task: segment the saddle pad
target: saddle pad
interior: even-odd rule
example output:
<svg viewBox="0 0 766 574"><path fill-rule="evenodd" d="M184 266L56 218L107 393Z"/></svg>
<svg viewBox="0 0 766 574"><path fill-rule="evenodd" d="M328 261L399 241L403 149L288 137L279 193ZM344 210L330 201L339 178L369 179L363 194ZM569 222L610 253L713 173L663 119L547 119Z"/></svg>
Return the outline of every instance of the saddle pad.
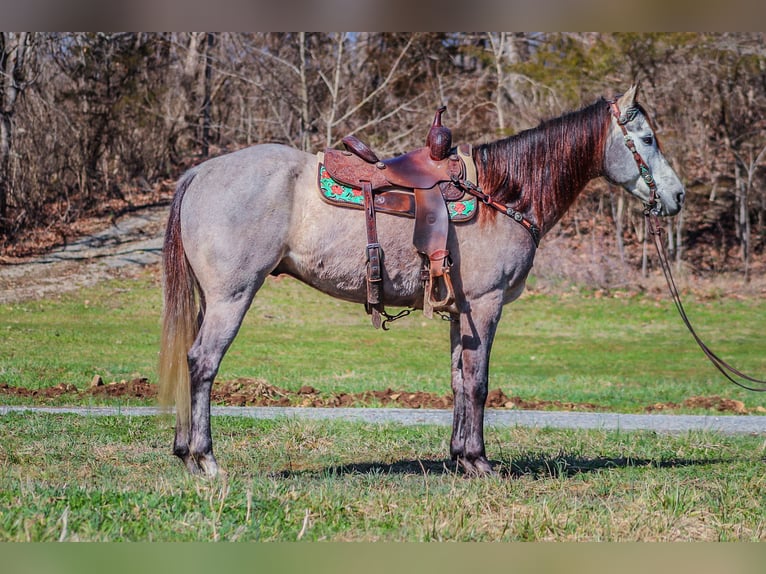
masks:
<svg viewBox="0 0 766 574"><path fill-rule="evenodd" d="M334 205L360 209L364 209L364 198L361 190L339 183L330 177L323 164L323 153L319 152L318 157L318 186L322 199ZM388 190L375 193L375 201L376 211L413 218L415 217L415 204L414 195L411 190L392 188ZM456 223L466 222L473 218L477 211L478 201L476 197L466 195L460 200L446 202L450 220Z"/></svg>

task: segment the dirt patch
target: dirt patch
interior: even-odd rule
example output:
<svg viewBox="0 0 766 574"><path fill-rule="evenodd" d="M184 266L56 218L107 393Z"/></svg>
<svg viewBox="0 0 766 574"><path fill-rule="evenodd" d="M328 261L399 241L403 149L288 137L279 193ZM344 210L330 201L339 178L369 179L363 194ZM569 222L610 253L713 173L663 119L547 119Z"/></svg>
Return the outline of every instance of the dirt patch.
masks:
<svg viewBox="0 0 766 574"><path fill-rule="evenodd" d="M646 407L645 411L650 413L668 410L675 410L682 407L689 408L712 410L723 413L747 414L751 412L758 413L765 413L766 409L760 406L758 406L753 409L748 409L742 401L716 396L708 397L691 397L683 401L680 405L672 402L664 403L658 403Z"/></svg>
<svg viewBox="0 0 766 574"><path fill-rule="evenodd" d="M112 382L108 384L98 384L80 391L75 385L67 383L61 383L54 386L38 389L32 389L10 386L6 383L0 383L0 395L30 398L41 400L54 399L64 396L78 397L83 396L124 398L145 399L154 399L157 395L157 387L145 378L138 378L128 381Z"/></svg>
<svg viewBox="0 0 766 574"><path fill-rule="evenodd" d="M341 407L386 406L415 409L451 409L453 401L451 395L438 395L434 393L399 391L391 389L366 391L359 393L342 393L326 394L311 386L304 386L295 391L280 388L258 379L240 378L235 380L215 382L211 394L211 402L216 405L231 406L281 406L326 408ZM142 377L105 383L96 375L88 388L80 390L72 384L64 383L41 389L31 389L10 386L6 383L0 383L0 395L30 398L42 402L63 397L101 397L152 400L157 398L157 386ZM608 408L596 404L527 399L516 396L509 397L498 388L489 392L486 407L496 409L544 410L599 412L607 412ZM706 397L692 397L680 403L659 403L645 407L644 412L672 411L681 408L694 408L734 414L765 413L766 409L759 406L749 410L741 401L716 396Z"/></svg>

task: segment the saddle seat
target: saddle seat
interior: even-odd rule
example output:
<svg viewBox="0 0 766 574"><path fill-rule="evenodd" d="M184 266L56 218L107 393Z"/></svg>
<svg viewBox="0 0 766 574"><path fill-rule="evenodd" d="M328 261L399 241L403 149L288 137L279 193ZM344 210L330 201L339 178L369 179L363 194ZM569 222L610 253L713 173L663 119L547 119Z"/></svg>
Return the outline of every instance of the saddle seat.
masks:
<svg viewBox="0 0 766 574"><path fill-rule="evenodd" d="M345 136L342 141L347 150L336 150L330 149L325 151L325 166L330 176L338 181L360 189L364 181L370 182L373 191L387 187L395 187L409 189L430 189L439 183L448 182L465 175L463 166L455 150L451 149L451 131L441 124L441 115L447 109L443 106L437 110L426 140L426 146L391 158L380 160L377 154L366 144L354 136Z"/></svg>
<svg viewBox="0 0 766 574"><path fill-rule="evenodd" d="M384 160L379 160L373 151L354 136L348 136L342 139L348 150L325 150L325 166L331 177L353 187L360 188L363 181L370 181L373 190L389 187L396 187L410 189L429 189L442 182L450 182L454 176L460 178L463 174L463 168L456 153L451 153L446 157L438 160L433 158L429 147L424 147Z"/></svg>
<svg viewBox="0 0 766 574"><path fill-rule="evenodd" d="M378 328L381 324L380 315L391 318L383 309L382 296L382 251L378 242L375 218L376 207L388 207L389 211L408 213L407 209L391 204L393 198L398 203L414 204L415 226L413 236L413 243L418 252L428 258L424 274L426 284L423 311L428 318L436 310L446 310L454 300L454 292L449 274L449 252L446 247L450 220L446 202L458 200L466 193L455 184L465 179L468 170L475 179L475 169L472 164L470 146L452 148L450 130L441 124L441 115L447 108L442 106L437 111L428 134L426 146L382 161L370 147L354 136L347 136L342 140L346 150L326 149L321 162L324 170L336 182L363 191L367 225L368 245L368 296L367 311L373 315L373 324ZM414 197L414 202L406 201L388 190Z"/></svg>

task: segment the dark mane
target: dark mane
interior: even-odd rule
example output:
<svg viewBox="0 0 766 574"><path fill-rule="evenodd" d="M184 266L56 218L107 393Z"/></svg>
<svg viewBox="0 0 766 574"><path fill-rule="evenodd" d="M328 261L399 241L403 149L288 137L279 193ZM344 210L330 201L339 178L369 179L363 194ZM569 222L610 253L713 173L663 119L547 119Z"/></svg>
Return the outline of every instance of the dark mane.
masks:
<svg viewBox="0 0 766 574"><path fill-rule="evenodd" d="M601 174L610 114L606 101L602 98L587 107L541 123L538 127L526 130L507 138L475 147L473 154L477 165L480 186L496 200L505 204L511 204L517 211L530 213L542 228L550 228L568 208L588 181Z"/></svg>

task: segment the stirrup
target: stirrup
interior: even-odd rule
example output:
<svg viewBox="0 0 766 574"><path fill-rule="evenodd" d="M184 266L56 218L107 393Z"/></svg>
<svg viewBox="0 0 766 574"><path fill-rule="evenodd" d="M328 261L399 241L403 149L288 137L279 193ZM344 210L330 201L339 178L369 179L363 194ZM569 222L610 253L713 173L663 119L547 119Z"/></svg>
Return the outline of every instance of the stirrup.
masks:
<svg viewBox="0 0 766 574"><path fill-rule="evenodd" d="M425 318L432 318L434 312L442 312L447 311L454 302L454 290L451 279L449 267L444 266L441 275L437 275L430 272L426 283L424 299L423 311ZM439 299L439 284L437 280L438 277L442 277L444 288L447 291L443 298Z"/></svg>
<svg viewBox="0 0 766 574"><path fill-rule="evenodd" d="M454 290L448 268L445 268L444 272L441 276L443 280L444 287L446 291L446 295L440 300L434 298L438 290L438 286L435 281L432 281L432 287L436 286L437 287L430 290L430 296L431 298L430 303L435 311L445 311L454 301Z"/></svg>

